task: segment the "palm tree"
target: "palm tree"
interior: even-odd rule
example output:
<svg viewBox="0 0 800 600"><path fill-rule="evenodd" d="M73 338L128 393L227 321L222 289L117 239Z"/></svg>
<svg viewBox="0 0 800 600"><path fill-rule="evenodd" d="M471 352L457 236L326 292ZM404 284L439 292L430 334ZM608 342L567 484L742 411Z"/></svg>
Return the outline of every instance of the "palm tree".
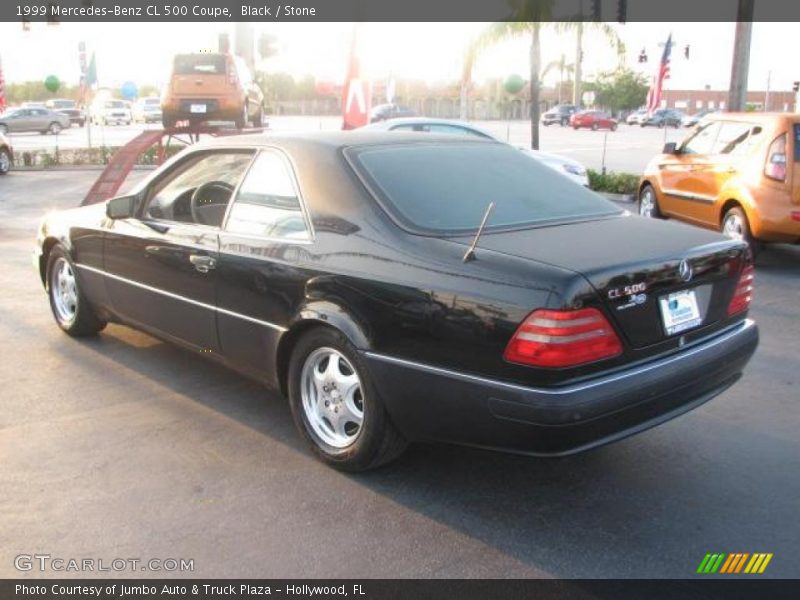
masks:
<svg viewBox="0 0 800 600"><path fill-rule="evenodd" d="M530 96L531 146L534 150L539 148L539 128L541 77L541 49L540 38L541 28L545 25L550 25L558 31L577 29L581 36L583 28L582 16L578 15L576 20L556 22L551 21L556 0L508 0L513 8L512 15L519 20L511 22L499 22L491 24L485 32L479 36L476 51L488 45L512 38L523 36L530 36L529 62L530 66ZM608 35L616 45L618 52L624 52L624 47L613 28L604 23L591 23L596 27ZM579 90L580 51L576 59L575 76L575 92ZM470 66L474 61L476 56L472 56Z"/></svg>
<svg viewBox="0 0 800 600"><path fill-rule="evenodd" d="M560 58L557 60L552 61L545 66L540 75L540 80L544 81L549 72L555 69L559 70L558 100L559 105L562 101L562 95L561 97L564 81L564 74L567 73L567 81L572 82L571 74L575 72L575 65L571 63L567 63L565 55L562 54Z"/></svg>

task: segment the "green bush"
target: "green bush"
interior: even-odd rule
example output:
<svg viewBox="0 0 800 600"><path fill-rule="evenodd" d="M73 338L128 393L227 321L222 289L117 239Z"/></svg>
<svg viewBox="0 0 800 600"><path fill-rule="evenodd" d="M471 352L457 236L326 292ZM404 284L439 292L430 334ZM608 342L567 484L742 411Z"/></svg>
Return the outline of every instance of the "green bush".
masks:
<svg viewBox="0 0 800 600"><path fill-rule="evenodd" d="M628 195L636 195L638 190L638 186L640 179L639 175L628 173L609 172L604 174L589 168L588 173L589 185L592 190L599 192Z"/></svg>

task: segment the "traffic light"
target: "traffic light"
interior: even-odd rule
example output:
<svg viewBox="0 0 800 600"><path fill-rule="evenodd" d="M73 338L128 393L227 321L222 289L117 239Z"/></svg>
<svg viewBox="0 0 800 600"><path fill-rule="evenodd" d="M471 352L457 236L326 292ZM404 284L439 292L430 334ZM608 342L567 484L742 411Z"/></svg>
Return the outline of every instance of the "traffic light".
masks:
<svg viewBox="0 0 800 600"><path fill-rule="evenodd" d="M627 7L627 0L618 0L617 9L617 21L622 24L626 23Z"/></svg>
<svg viewBox="0 0 800 600"><path fill-rule="evenodd" d="M638 57L638 62L641 63L646 63L648 60L647 53L646 55L646 50L643 48L640 53Z"/></svg>
<svg viewBox="0 0 800 600"><path fill-rule="evenodd" d="M687 60L690 58L690 45L687 44L684 49L684 55Z"/></svg>
<svg viewBox="0 0 800 600"><path fill-rule="evenodd" d="M593 20L598 22L602 20L601 13L601 0L591 0L591 12Z"/></svg>
<svg viewBox="0 0 800 600"><path fill-rule="evenodd" d="M793 82L793 91L796 92L800 91L800 81L797 81Z"/></svg>

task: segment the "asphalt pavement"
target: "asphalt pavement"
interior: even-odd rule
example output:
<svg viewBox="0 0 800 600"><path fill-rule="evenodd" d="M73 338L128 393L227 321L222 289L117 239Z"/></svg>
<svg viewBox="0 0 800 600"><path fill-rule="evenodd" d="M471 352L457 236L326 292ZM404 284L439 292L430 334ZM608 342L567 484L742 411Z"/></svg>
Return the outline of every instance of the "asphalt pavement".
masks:
<svg viewBox="0 0 800 600"><path fill-rule="evenodd" d="M666 142L678 142L688 133L688 129L660 128L631 126L621 123L615 133L605 130L593 131L586 129L575 130L557 125L540 128L541 150L570 157L595 170L599 170L605 165L607 170L635 173L641 173L651 157L658 153ZM91 146L122 146L145 129L156 129L160 126L139 124L128 126L91 126L91 135L86 128L73 127L56 136L34 133L15 133L10 136L15 149L19 152L27 150L46 150L53 153L56 147L67 149ZM333 130L341 128L341 117L308 117L278 116L270 118L269 129L276 132ZM526 121L475 121L474 124L487 130L500 139L515 145L529 147L531 138L530 123Z"/></svg>
<svg viewBox="0 0 800 600"><path fill-rule="evenodd" d="M98 172L14 172L0 180L0 311L2 406L0 417L0 577L79 575L83 574L15 570L15 556L40 553L67 559L194 559L194 571L175 574L198 577L692 577L706 552L769 552L775 555L763 577L799 577L800 536L797 513L800 496L800 357L800 247L776 246L765 251L758 260L753 315L761 327L762 343L740 382L705 406L646 433L588 453L562 459L536 459L440 445L415 445L396 465L356 477L331 470L313 459L295 431L284 399L196 355L115 324L93 340L73 340L54 324L42 286L30 263L37 219L49 209L77 205ZM120 576L164 576L163 572L120 572Z"/></svg>

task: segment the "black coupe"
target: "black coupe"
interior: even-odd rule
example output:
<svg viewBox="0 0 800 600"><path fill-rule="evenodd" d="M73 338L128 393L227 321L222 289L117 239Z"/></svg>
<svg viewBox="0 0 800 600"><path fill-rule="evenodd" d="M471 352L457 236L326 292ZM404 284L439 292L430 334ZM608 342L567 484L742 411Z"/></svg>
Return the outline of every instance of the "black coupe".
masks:
<svg viewBox="0 0 800 600"><path fill-rule="evenodd" d="M753 284L748 245L705 230L634 216L506 144L462 137L363 131L287 136L237 136L192 146L153 173L128 196L48 215L39 230L36 262L58 325L72 336L95 335L110 321L127 324L214 358L277 389L287 396L298 428L320 459L345 470L363 470L396 458L410 441L436 440L537 455L565 455L640 432L700 405L735 383L758 343L757 327L746 317Z"/></svg>

